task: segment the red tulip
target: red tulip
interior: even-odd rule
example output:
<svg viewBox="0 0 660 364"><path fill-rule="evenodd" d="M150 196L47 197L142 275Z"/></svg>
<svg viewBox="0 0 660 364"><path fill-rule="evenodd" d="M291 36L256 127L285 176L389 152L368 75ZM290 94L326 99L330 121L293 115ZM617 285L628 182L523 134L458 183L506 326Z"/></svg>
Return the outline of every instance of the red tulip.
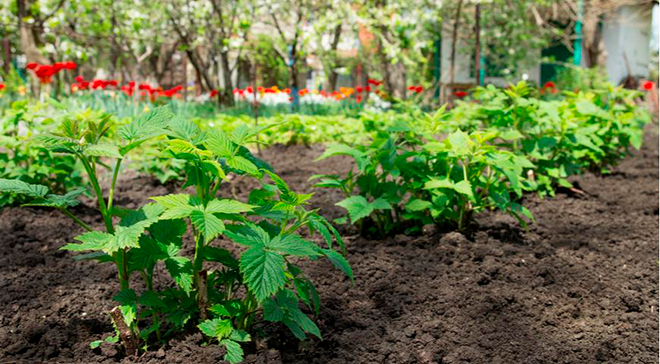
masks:
<svg viewBox="0 0 660 364"><path fill-rule="evenodd" d="M34 62L33 62L26 64L26 68L32 70L37 68L38 66L38 64Z"/></svg>
<svg viewBox="0 0 660 364"><path fill-rule="evenodd" d="M415 92L418 93L424 92L422 91L424 90L422 86L418 86L415 88Z"/></svg>
<svg viewBox="0 0 660 364"><path fill-rule="evenodd" d="M363 88L362 86L358 86L357 85L356 90L358 93L362 93L363 92Z"/></svg>
<svg viewBox="0 0 660 364"><path fill-rule="evenodd" d="M0 90L3 90L5 87L6 86L2 83L0 83Z"/></svg>
<svg viewBox="0 0 660 364"><path fill-rule="evenodd" d="M416 86L409 86L406 88L410 91L414 91L416 90Z"/></svg>
<svg viewBox="0 0 660 364"><path fill-rule="evenodd" d="M210 98L213 98L217 96L218 95L218 91L214 89L212 90L211 90L210 94ZM237 89L234 89L234 93L237 93Z"/></svg>
<svg viewBox="0 0 660 364"><path fill-rule="evenodd" d="M643 81L642 87L644 90L649 91L655 88L655 83L651 81L645 81L644 83Z"/></svg>
<svg viewBox="0 0 660 364"><path fill-rule="evenodd" d="M459 98L462 98L468 95L467 92L463 91L458 91L454 93L455 96Z"/></svg>
<svg viewBox="0 0 660 364"><path fill-rule="evenodd" d="M357 103L361 103L362 101L362 97L361 95L357 95L356 97L356 101Z"/></svg>
<svg viewBox="0 0 660 364"><path fill-rule="evenodd" d="M249 85L246 89L246 92L251 93L253 93L253 88L250 86Z"/></svg>
<svg viewBox="0 0 660 364"><path fill-rule="evenodd" d="M366 86L365 88L366 92L371 92L372 90L371 86Z"/></svg>

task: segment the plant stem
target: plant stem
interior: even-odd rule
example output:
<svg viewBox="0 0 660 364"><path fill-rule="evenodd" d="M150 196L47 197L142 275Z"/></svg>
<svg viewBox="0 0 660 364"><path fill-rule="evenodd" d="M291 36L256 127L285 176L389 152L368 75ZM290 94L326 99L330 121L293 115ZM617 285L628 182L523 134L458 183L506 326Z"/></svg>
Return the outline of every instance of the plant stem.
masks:
<svg viewBox="0 0 660 364"><path fill-rule="evenodd" d="M108 212L111 216L112 214L113 200L115 188L119 170L122 162L122 159L118 159L115 165L112 178L111 186L109 192L107 207Z"/></svg>
<svg viewBox="0 0 660 364"><path fill-rule="evenodd" d="M114 228L112 222L111 216L108 212L107 207L103 198L103 194L97 179L95 171L92 167L87 159L81 154L78 154L87 172L93 187L97 196L100 211L103 217L107 232L111 234L114 233Z"/></svg>
<svg viewBox="0 0 660 364"><path fill-rule="evenodd" d="M92 231L93 229L87 224L81 220L81 219L74 215L69 211L65 208L60 208L59 210L67 216L69 217L76 223L83 228L88 231Z"/></svg>

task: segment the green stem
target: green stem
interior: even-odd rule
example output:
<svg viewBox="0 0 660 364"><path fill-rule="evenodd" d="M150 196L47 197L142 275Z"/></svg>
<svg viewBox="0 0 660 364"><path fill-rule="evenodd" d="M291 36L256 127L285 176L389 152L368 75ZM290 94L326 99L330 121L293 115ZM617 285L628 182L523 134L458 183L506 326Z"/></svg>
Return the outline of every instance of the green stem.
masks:
<svg viewBox="0 0 660 364"><path fill-rule="evenodd" d="M76 223L83 228L88 231L92 231L93 229L87 224L79 218L73 214L65 208L60 208L59 210L67 216L71 218Z"/></svg>
<svg viewBox="0 0 660 364"><path fill-rule="evenodd" d="M79 156L87 173L97 196L100 211L104 220L106 227L107 232L111 234L114 233L114 228L112 222L111 216L108 212L103 196L102 191L98 182L95 171L92 167L87 159L80 153Z"/></svg>
<svg viewBox="0 0 660 364"><path fill-rule="evenodd" d="M111 185L109 192L107 207L108 213L112 215L113 200L118 173L119 170L122 162L122 161L121 157L119 160L118 158L114 168Z"/></svg>

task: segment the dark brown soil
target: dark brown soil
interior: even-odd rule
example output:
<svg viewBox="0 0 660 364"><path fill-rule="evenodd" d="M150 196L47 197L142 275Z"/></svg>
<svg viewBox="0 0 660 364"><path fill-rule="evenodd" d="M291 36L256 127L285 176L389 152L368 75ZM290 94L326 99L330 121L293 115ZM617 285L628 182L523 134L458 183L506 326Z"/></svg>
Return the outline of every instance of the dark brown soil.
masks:
<svg viewBox="0 0 660 364"><path fill-rule="evenodd" d="M259 326L268 336L245 358L248 363L648 363L658 363L658 137L654 129L647 133L645 146L607 176L587 175L576 180L587 195L560 194L555 198L542 200L530 195L524 202L538 221L526 232L506 215L489 213L478 217L479 229L470 240L459 234L429 231L422 237L396 236L379 242L356 237L352 228L342 228L349 245L349 260L356 276L355 285L324 261L304 263L305 271L314 278L323 303L318 323L325 339L297 343L282 325L267 324ZM0 363L219 363L225 351L216 345L201 346L204 341L199 333L172 340L167 348L149 352L138 358L125 358L113 347L91 350L88 342L104 337L112 331L106 311L113 306L111 298L117 288L114 268L92 262L74 262L69 253L57 250L81 230L57 212L41 209L11 208L0 212ZM309 175L342 171L350 167L349 160L337 159L313 162L322 147L272 147L263 155L297 191L310 191ZM146 178L124 178L118 204L135 208L150 196L172 192L174 187L158 186ZM332 205L341 197L324 190L314 197L312 205L330 217L338 217L342 210ZM88 206L75 209L88 222L100 227L101 221ZM234 192L244 197L250 186L237 180Z"/></svg>

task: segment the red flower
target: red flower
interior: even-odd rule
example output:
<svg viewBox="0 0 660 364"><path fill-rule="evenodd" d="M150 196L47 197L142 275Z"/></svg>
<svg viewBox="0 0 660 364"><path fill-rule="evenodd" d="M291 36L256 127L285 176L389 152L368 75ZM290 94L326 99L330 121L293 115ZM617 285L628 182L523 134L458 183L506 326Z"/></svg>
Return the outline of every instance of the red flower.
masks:
<svg viewBox="0 0 660 364"><path fill-rule="evenodd" d="M367 83L371 85L378 86L381 84L382 84L382 82L374 79L369 79L368 78Z"/></svg>
<svg viewBox="0 0 660 364"><path fill-rule="evenodd" d="M251 93L253 93L253 88L250 86L249 85L246 89L246 92Z"/></svg>
<svg viewBox="0 0 660 364"><path fill-rule="evenodd" d="M262 92L264 91L264 87L260 86L258 88L257 86L257 90L258 92Z"/></svg>
<svg viewBox="0 0 660 364"><path fill-rule="evenodd" d="M38 63L33 62L26 64L26 68L32 70L37 68L38 67Z"/></svg>
<svg viewBox="0 0 660 364"><path fill-rule="evenodd" d="M132 88L134 87L136 83L134 82L136 81L130 81L128 84L129 87Z"/></svg>
<svg viewBox="0 0 660 364"><path fill-rule="evenodd" d="M361 95L357 95L356 97L356 101L358 104L362 102L362 97Z"/></svg>
<svg viewBox="0 0 660 364"><path fill-rule="evenodd" d="M366 92L371 92L372 90L371 85L370 87L369 85L365 87Z"/></svg>
<svg viewBox="0 0 660 364"><path fill-rule="evenodd" d="M357 85L356 90L358 93L362 93L363 92L363 88L362 86L358 86Z"/></svg>
<svg viewBox="0 0 660 364"><path fill-rule="evenodd" d="M84 78L81 76L76 76L74 79L75 81L81 83L79 82L84 82Z"/></svg>
<svg viewBox="0 0 660 364"><path fill-rule="evenodd" d="M416 86L409 86L408 85L407 90L412 91L416 91Z"/></svg>
<svg viewBox="0 0 660 364"><path fill-rule="evenodd" d="M150 85L144 84L140 84L138 87L139 90L143 90L150 91L151 89Z"/></svg>
<svg viewBox="0 0 660 364"><path fill-rule="evenodd" d="M109 80L107 84L111 86L116 87L118 85L118 81L116 80Z"/></svg>
<svg viewBox="0 0 660 364"><path fill-rule="evenodd" d="M422 86L418 86L415 88L415 92L417 93L421 93L424 90Z"/></svg>
<svg viewBox="0 0 660 364"><path fill-rule="evenodd" d="M544 88L555 88L556 86L554 82L552 81L548 81L548 83L547 81L543 87Z"/></svg>
<svg viewBox="0 0 660 364"><path fill-rule="evenodd" d="M6 86L2 83L0 83L0 90L3 90L5 87Z"/></svg>
<svg viewBox="0 0 660 364"><path fill-rule="evenodd" d="M218 95L218 91L214 89L212 90L211 90L210 94L210 98L213 98L217 96ZM237 91L237 89L234 89L234 93L238 92Z"/></svg>
<svg viewBox="0 0 660 364"><path fill-rule="evenodd" d="M644 83L643 81L642 87L644 90L649 91L655 88L655 86L654 82L650 81L645 81Z"/></svg>
<svg viewBox="0 0 660 364"><path fill-rule="evenodd" d="M458 91L454 93L455 96L459 98L462 98L468 95L467 92L463 91Z"/></svg>
<svg viewBox="0 0 660 364"><path fill-rule="evenodd" d="M291 90L289 88L285 88L284 91L286 94L290 94L291 92Z"/></svg>

